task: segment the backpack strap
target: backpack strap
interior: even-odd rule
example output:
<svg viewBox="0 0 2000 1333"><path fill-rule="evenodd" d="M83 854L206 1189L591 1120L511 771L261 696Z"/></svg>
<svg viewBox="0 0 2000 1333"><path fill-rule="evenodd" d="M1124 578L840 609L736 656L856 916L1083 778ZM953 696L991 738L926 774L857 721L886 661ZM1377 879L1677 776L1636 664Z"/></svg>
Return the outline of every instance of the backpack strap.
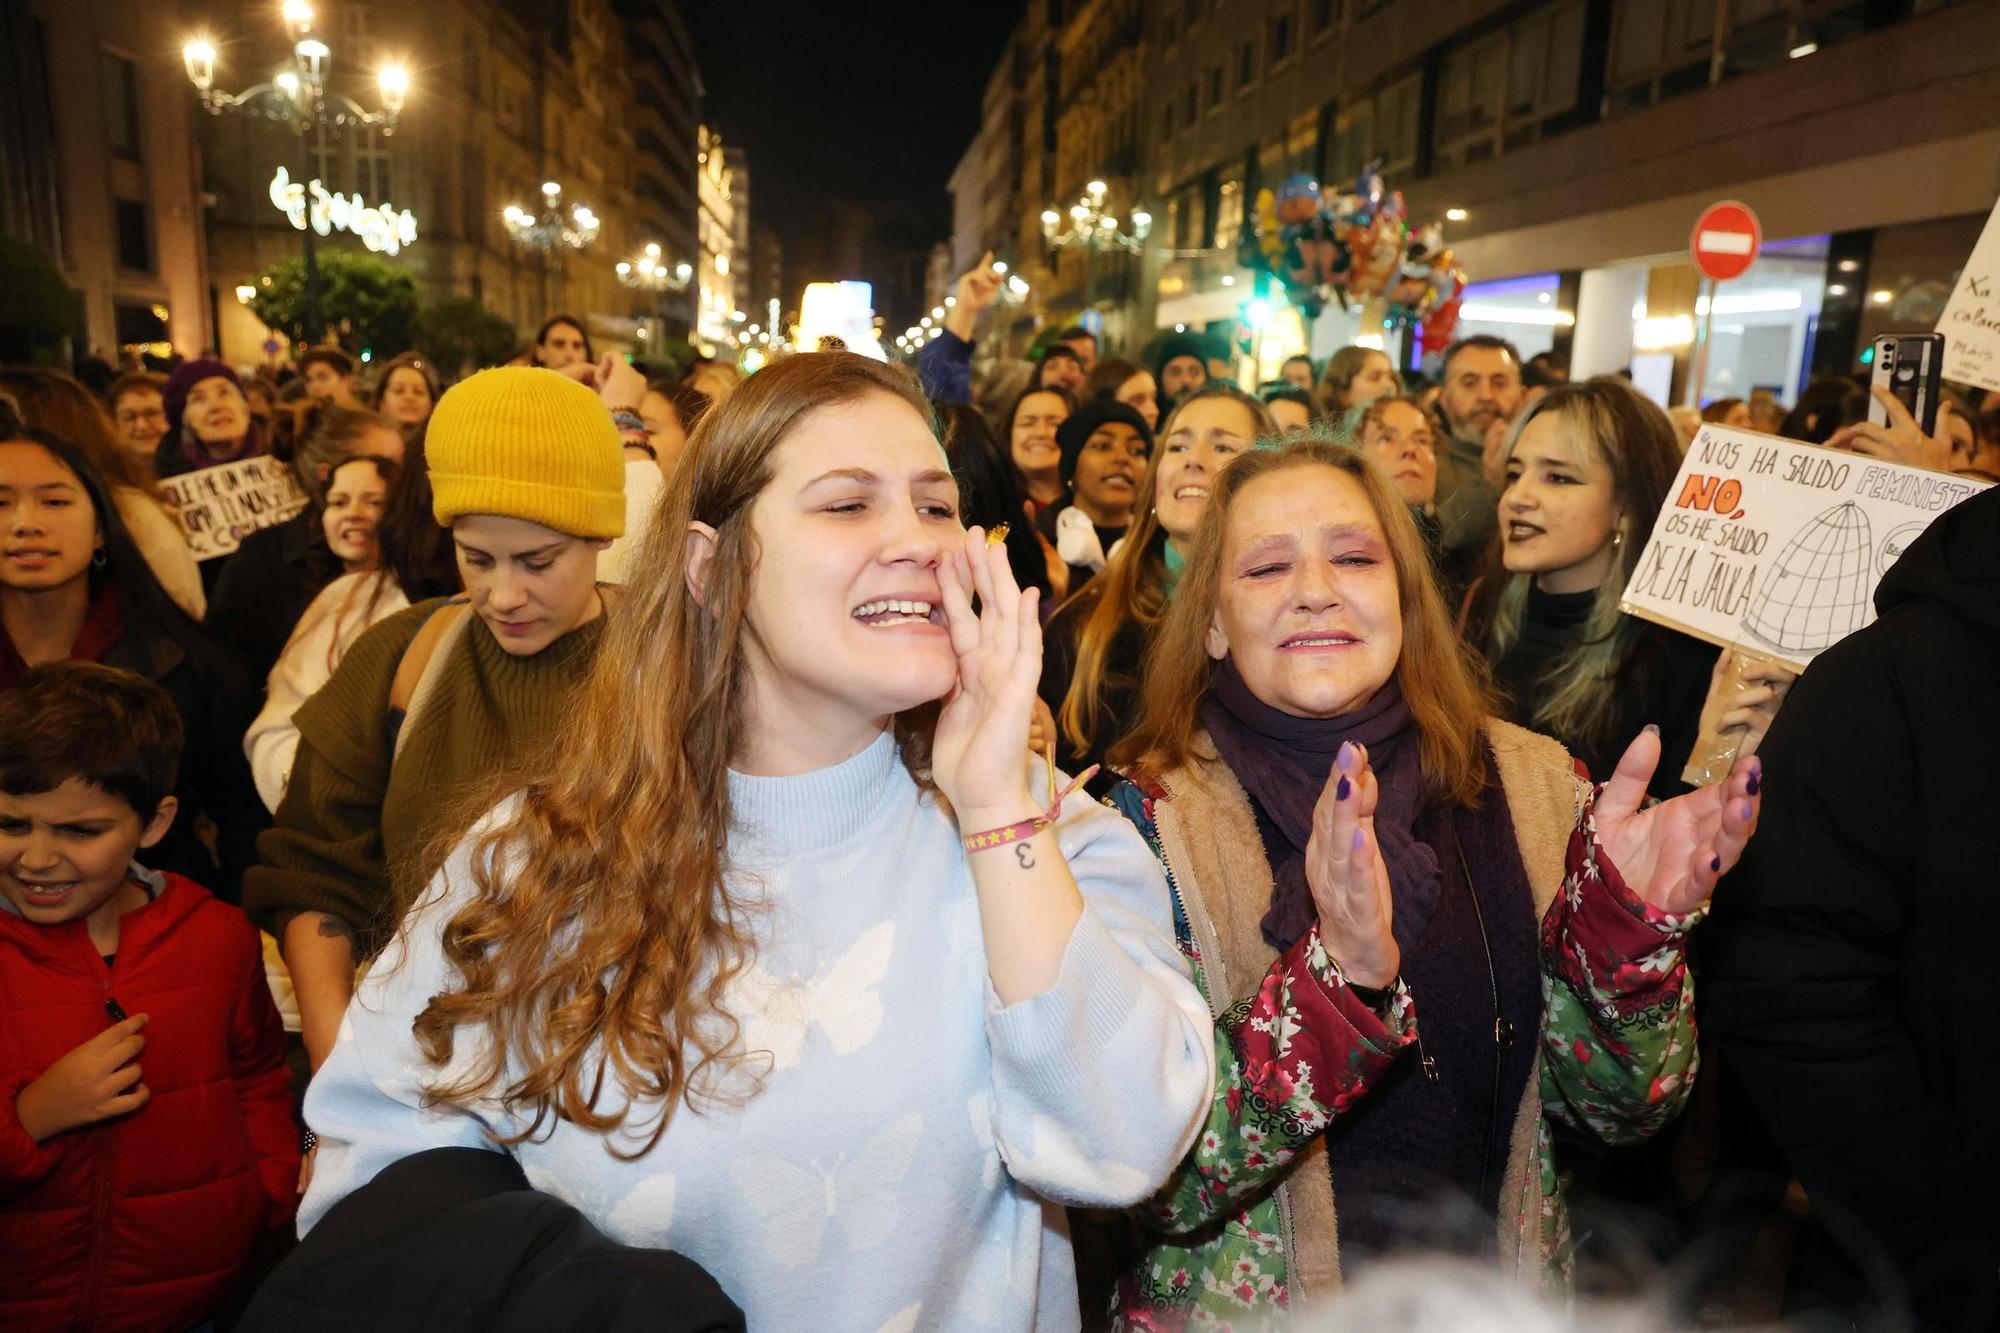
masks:
<svg viewBox="0 0 2000 1333"><path fill-rule="evenodd" d="M389 715L396 720L391 762L399 756L405 740L411 732L411 724L435 686L438 675L431 669L463 635L473 618L469 601L459 597L439 606L425 621L403 654L392 679L389 698Z"/></svg>

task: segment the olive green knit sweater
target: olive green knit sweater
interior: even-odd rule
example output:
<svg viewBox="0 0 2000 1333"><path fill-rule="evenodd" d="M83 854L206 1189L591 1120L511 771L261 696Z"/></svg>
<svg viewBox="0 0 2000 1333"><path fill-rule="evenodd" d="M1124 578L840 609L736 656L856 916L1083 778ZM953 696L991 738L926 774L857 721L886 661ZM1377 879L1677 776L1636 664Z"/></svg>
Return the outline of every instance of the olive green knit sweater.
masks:
<svg viewBox="0 0 2000 1333"><path fill-rule="evenodd" d="M399 757L394 755L388 700L396 670L421 626L444 598L411 606L369 630L345 653L333 678L295 714L301 742L274 825L257 840L260 863L244 876L243 904L260 926L278 934L287 918L305 910L329 913L356 927L358 953L371 957L386 941L422 886L416 880L422 853L471 784L488 778L558 727L566 697L588 668L602 638L604 616L597 617L530 658L507 654L481 622L470 622L428 669L434 676Z"/></svg>

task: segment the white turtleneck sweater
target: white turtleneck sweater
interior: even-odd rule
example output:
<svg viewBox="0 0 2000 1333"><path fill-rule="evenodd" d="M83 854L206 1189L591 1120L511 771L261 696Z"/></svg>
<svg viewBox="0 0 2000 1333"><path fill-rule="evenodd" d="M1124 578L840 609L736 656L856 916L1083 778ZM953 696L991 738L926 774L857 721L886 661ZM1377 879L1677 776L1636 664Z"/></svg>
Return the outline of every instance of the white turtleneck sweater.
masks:
<svg viewBox="0 0 2000 1333"><path fill-rule="evenodd" d="M755 901L756 964L729 994L748 1049L771 1053L764 1089L741 1107L678 1112L658 1146L635 1162L612 1157L603 1138L562 1122L544 1139L512 1149L532 1184L571 1203L616 1241L675 1249L707 1267L758 1329L1074 1329L1080 1322L1063 1204L1119 1207L1146 1199L1180 1161L1207 1111L1214 1074L1211 1021L1173 940L1168 891L1155 860L1131 825L1107 809L1073 795L1056 832L1086 902L1051 990L1003 1007L989 984L975 888L955 824L913 783L887 734L847 762L799 778L731 775L730 889ZM435 1146L489 1146L483 1131L519 1124L492 1105L421 1109L422 1089L440 1079L413 1045L411 1023L432 995L457 981L439 951L440 932L470 892L462 849L446 867L362 985L305 1103L321 1146L300 1232L392 1161Z"/></svg>

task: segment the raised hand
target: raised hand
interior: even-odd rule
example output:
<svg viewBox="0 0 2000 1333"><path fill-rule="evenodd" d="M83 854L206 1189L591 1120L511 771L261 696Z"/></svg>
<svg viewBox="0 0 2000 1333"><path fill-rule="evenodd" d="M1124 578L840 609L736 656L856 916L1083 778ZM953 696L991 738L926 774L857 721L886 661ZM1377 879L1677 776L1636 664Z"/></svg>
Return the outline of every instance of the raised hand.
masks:
<svg viewBox="0 0 2000 1333"><path fill-rule="evenodd" d="M955 336L970 342L979 317L994 304L1004 280L994 266L994 256L989 249L976 265L959 279L955 291L956 303L946 314L945 325Z"/></svg>
<svg viewBox="0 0 2000 1333"><path fill-rule="evenodd" d="M1949 430L1951 403L1939 403L1935 436L1926 437L1910 412L1887 388L1875 387L1871 393L1883 404L1887 419L1886 425L1865 421L1841 428L1827 440L1826 447L1846 450L1907 465L1941 471L1949 470L1952 460L1952 448Z"/></svg>
<svg viewBox="0 0 2000 1333"><path fill-rule="evenodd" d="M1342 745L1316 806L1306 853L1307 880L1315 903L1322 942L1347 979L1363 987L1382 988L1393 984L1400 970L1400 950L1391 931L1393 906L1389 876L1377 842L1373 822L1380 790L1364 747L1349 743Z"/></svg>
<svg viewBox="0 0 2000 1333"><path fill-rule="evenodd" d="M932 775L967 833L1001 825L1038 813L1029 791L1029 738L1042 662L1042 635L1037 611L1038 589L1021 590L1014 580L1004 545L987 546L984 532L976 526L966 533L962 548L948 552L938 568L943 604L960 675L940 714L932 750ZM976 613L970 603L975 593L981 605Z"/></svg>
<svg viewBox="0 0 2000 1333"><path fill-rule="evenodd" d="M1742 665L1739 677L1736 673L1737 659L1735 648L1725 648L1719 653L1701 715L1698 736L1736 739L1736 758L1754 756L1798 673L1781 662L1753 658Z"/></svg>
<svg viewBox="0 0 2000 1333"><path fill-rule="evenodd" d="M149 1017L140 1013L118 1023L66 1053L17 1095L16 1112L23 1129L39 1144L56 1134L140 1110L151 1097L142 1080L141 1066L135 1061L147 1043L141 1033Z"/></svg>
<svg viewBox="0 0 2000 1333"><path fill-rule="evenodd" d="M1707 901L1720 877L1736 864L1755 827L1761 804L1762 764L1755 756L1739 758L1726 781L1707 786L1644 810L1640 809L1661 754L1659 731L1649 726L1628 748L1595 801L1597 843L1632 891L1655 908L1678 915L1691 912Z"/></svg>

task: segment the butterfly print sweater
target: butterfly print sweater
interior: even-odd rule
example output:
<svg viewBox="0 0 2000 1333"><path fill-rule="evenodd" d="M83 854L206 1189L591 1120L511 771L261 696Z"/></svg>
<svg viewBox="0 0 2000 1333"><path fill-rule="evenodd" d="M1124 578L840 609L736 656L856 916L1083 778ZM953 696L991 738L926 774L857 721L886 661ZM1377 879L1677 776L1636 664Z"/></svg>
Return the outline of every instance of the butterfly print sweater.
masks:
<svg viewBox="0 0 2000 1333"><path fill-rule="evenodd" d="M1085 902L1051 990L1003 1007L989 984L974 881L953 820L914 784L887 735L847 762L799 778L731 776L730 890L751 904L756 960L728 997L762 1086L741 1105L677 1111L659 1144L635 1161L619 1160L603 1137L566 1123L512 1150L531 1184L567 1201L618 1242L673 1248L704 1265L757 1328L1069 1330L1080 1324L1064 1205L1124 1207L1152 1195L1191 1145L1209 1100L1214 1071L1211 1019L1177 947L1163 873L1136 831L1110 809L1072 797L1056 830ZM425 1108L424 1089L442 1081L415 1046L410 1026L430 996L457 981L439 948L440 933L470 891L463 849L440 874L361 988L305 1106L321 1144L301 1232L393 1160L436 1146L493 1146L487 1132L516 1130L524 1121L491 1102ZM629 1119L644 1137L658 1107L638 1106ZM457 1062L471 1059L478 1037L460 1033Z"/></svg>

